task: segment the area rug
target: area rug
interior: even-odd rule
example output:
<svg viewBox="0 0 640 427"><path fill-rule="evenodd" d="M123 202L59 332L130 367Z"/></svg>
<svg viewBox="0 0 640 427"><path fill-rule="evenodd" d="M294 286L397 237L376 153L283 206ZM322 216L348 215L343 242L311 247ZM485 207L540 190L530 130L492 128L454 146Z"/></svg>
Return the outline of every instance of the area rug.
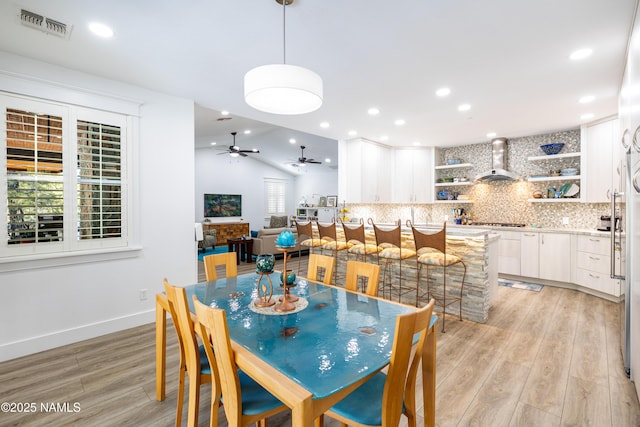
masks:
<svg viewBox="0 0 640 427"><path fill-rule="evenodd" d="M214 248L208 248L203 252L199 250L198 257L198 261L203 261L203 257L208 255L228 252L228 248L225 244L225 246L217 246Z"/></svg>
<svg viewBox="0 0 640 427"><path fill-rule="evenodd" d="M508 281L503 279L499 279L497 283L501 286L509 287L519 289L523 289L536 292L540 292L543 288L543 285L533 283L517 281Z"/></svg>

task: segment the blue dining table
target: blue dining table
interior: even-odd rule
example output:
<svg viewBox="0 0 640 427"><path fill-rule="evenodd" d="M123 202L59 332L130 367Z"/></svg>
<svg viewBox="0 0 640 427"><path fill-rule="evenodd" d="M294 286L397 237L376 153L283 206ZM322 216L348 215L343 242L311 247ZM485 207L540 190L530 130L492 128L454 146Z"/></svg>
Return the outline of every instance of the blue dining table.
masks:
<svg viewBox="0 0 640 427"><path fill-rule="evenodd" d="M228 327L238 367L253 378L292 409L292 426L312 426L312 421L388 364L391 356L396 317L401 314L414 311L413 307L300 278L291 293L300 298L294 312L280 313L271 308L261 309L252 304L258 297L258 274L252 273L184 287L191 306L193 295L204 304L226 310ZM433 314L427 343L429 354L422 364L424 409L425 425L435 425L435 323L438 317ZM165 399L166 315L168 304L163 294L157 294L156 301L156 391L158 401ZM275 286L273 298L278 298L279 286Z"/></svg>

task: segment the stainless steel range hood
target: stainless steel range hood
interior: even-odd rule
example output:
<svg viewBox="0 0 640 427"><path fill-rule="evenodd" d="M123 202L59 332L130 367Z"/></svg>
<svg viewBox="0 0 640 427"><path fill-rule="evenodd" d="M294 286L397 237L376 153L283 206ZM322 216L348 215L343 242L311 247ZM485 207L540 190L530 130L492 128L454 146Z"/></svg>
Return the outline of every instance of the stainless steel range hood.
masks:
<svg viewBox="0 0 640 427"><path fill-rule="evenodd" d="M495 138L491 141L492 149L492 169L476 176L474 181L484 182L488 182L502 180L515 180L519 178L516 174L510 172L506 169L507 165L507 138Z"/></svg>

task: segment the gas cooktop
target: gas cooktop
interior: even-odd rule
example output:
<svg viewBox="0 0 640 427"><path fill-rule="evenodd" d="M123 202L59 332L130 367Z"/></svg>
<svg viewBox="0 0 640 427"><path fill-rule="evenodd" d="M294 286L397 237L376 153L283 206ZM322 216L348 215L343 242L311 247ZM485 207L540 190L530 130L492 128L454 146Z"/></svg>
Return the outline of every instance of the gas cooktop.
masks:
<svg viewBox="0 0 640 427"><path fill-rule="evenodd" d="M491 222L474 222L470 225L490 226L511 227L525 227L526 225L527 224L515 223L511 223Z"/></svg>

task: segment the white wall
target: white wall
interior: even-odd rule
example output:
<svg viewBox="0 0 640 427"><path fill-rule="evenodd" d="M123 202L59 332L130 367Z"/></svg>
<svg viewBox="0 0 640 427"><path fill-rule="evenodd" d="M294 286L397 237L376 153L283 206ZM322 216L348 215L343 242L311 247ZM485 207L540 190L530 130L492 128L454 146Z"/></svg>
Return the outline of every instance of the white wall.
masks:
<svg viewBox="0 0 640 427"><path fill-rule="evenodd" d="M193 225L194 211L194 102L153 92L0 52L0 73L28 76L57 85L56 90L67 88L141 101L138 149L139 156L135 164L132 182L139 211L139 220L135 225L141 248L133 258L6 272L0 274L0 361L154 321L154 295L162 290L162 278L167 277L172 283L189 284L197 281L196 254ZM139 301L139 289L148 289L148 300ZM1 90L16 91L20 88L5 86Z"/></svg>
<svg viewBox="0 0 640 427"><path fill-rule="evenodd" d="M217 155L221 151L205 148L195 150L195 221L199 222L203 220L204 210L203 194L242 194L242 217L218 218L211 218L212 222L236 222L241 220L250 224L250 229L255 230L263 227L265 219L264 178L274 178L286 180L287 184L287 207L293 206L293 189L295 185L295 177L254 159L250 156L234 159L227 155Z"/></svg>
<svg viewBox="0 0 640 427"><path fill-rule="evenodd" d="M256 230L268 224L269 218L265 217L264 178L272 178L283 179L287 181L287 195L286 206L288 215L294 215L300 196L304 194L310 196L314 193L325 195L337 195L337 170L329 173L309 173L298 176L292 175L254 159L250 156L233 160L229 155L218 155L219 151L207 148L196 149L195 168L195 221L203 221L204 207L203 195L207 193L238 194L242 194L242 217L212 219L212 222L235 222L241 219L245 222L249 222L251 230Z"/></svg>

